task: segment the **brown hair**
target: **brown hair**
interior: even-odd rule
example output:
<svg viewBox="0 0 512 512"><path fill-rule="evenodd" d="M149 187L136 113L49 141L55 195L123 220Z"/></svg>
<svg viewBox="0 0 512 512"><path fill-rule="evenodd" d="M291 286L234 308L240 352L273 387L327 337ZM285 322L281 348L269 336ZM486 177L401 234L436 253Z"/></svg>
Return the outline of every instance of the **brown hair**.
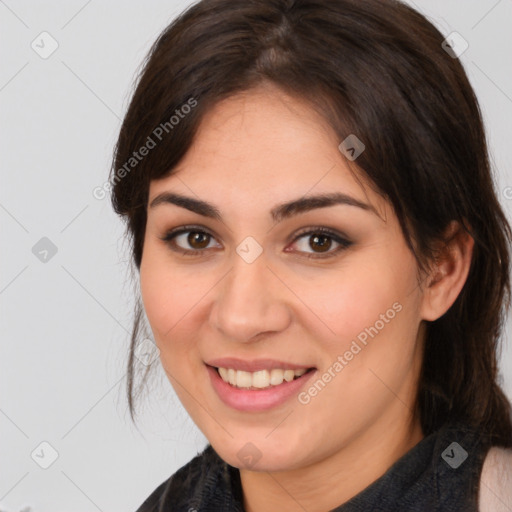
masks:
<svg viewBox="0 0 512 512"><path fill-rule="evenodd" d="M422 371L418 390L417 411L426 436L448 420L461 420L480 429L493 445L512 446L512 408L497 382L500 335L510 303L510 252L511 229L496 197L479 105L461 63L442 48L443 36L428 20L411 8L394 0L203 0L189 7L163 31L149 52L121 128L111 171L112 200L115 211L126 219L134 263L138 271L142 256L150 181L169 175L189 148L204 114L221 100L269 81L288 94L305 99L322 113L341 141L353 132L367 146L356 162L360 172L393 206L407 241L421 268L434 256L433 248L453 219L468 229L475 242L471 267L466 283L453 306L440 319L427 323ZM128 365L127 389L130 412L134 420L134 351L140 337L143 309L139 298L136 308ZM144 157L132 162L133 154L151 140L154 144ZM195 108L183 109L193 101Z"/></svg>

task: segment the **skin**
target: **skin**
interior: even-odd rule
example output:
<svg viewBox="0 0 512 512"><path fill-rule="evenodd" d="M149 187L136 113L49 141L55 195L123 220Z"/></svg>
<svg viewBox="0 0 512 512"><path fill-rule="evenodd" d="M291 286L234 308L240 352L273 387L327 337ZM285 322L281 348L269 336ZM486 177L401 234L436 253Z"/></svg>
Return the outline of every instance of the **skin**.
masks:
<svg viewBox="0 0 512 512"><path fill-rule="evenodd" d="M170 203L149 207L140 275L143 302L160 354L161 362L182 404L216 451L227 463L239 468L247 512L299 511L318 512L336 508L369 485L424 437L418 419L412 415L420 369L425 320L436 320L450 308L460 291L468 274L473 241L452 225L447 235L454 234L443 257L419 285L418 265L407 245L390 204L354 177L338 147L340 139L317 113L301 100L290 97L268 85L219 102L203 120L193 145L170 177L150 182L149 203L160 193L170 191L215 204L224 220L210 219ZM373 325L397 302L402 308L306 406L293 397L282 405L263 412L241 412L224 405L211 385L204 361L228 355L244 359L271 358L316 368L320 377L365 329ZM319 208L274 223L269 213L275 205L308 195L341 192L371 206L375 211L342 204ZM204 251L187 257L161 239L169 230L192 223L213 236L191 246L185 234L174 240L175 248ZM307 258L326 255L310 235L298 237L297 232L324 226L347 237L352 244L338 252L339 244L332 239L325 258ZM263 253L250 265L236 253L236 247L249 235L263 247ZM249 466L236 455L247 442L253 443L262 455L255 466Z"/></svg>

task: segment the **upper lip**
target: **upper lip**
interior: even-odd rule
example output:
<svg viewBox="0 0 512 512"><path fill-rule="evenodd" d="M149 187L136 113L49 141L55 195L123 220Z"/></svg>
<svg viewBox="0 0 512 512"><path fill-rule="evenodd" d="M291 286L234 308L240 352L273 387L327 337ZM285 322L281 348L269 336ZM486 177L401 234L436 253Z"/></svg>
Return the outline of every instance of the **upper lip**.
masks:
<svg viewBox="0 0 512 512"><path fill-rule="evenodd" d="M225 357L223 358L213 359L205 362L207 365L218 368L220 367L230 369L240 370L250 372L254 372L262 370L282 369L286 370L309 369L313 367L309 365L296 364L272 359L262 359L244 360L232 357Z"/></svg>

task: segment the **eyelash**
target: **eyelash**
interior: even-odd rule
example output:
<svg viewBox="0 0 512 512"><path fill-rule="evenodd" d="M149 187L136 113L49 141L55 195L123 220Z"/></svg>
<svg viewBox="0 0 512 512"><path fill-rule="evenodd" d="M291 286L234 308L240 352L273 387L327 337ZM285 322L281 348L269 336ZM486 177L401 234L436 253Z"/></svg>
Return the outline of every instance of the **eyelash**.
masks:
<svg viewBox="0 0 512 512"><path fill-rule="evenodd" d="M319 234L327 236L340 245L335 250L327 252L325 256L321 255L323 253L305 253L307 258L322 259L331 257L346 249L352 245L352 242L335 232L323 227L316 227L314 228L306 228L306 230L299 232L292 242L293 243L297 242L300 238ZM177 247L173 242L176 237L182 234L187 233L194 232L207 235L215 239L215 236L199 226L183 226L167 232L161 239L173 250L187 256L194 256L205 252L207 248L199 250L188 250Z"/></svg>

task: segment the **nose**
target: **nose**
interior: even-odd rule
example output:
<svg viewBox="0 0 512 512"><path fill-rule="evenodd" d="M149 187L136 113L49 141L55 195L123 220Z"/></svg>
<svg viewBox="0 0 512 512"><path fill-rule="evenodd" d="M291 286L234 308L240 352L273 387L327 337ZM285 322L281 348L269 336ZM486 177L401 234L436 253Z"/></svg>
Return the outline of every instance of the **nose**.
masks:
<svg viewBox="0 0 512 512"><path fill-rule="evenodd" d="M250 342L264 334L276 333L286 329L291 321L291 309L287 301L293 295L277 276L275 271L270 268L263 252L254 262L249 263L235 253L233 259L233 266L222 281L215 287L216 293L210 316L212 326L219 331L225 339L238 342Z"/></svg>

